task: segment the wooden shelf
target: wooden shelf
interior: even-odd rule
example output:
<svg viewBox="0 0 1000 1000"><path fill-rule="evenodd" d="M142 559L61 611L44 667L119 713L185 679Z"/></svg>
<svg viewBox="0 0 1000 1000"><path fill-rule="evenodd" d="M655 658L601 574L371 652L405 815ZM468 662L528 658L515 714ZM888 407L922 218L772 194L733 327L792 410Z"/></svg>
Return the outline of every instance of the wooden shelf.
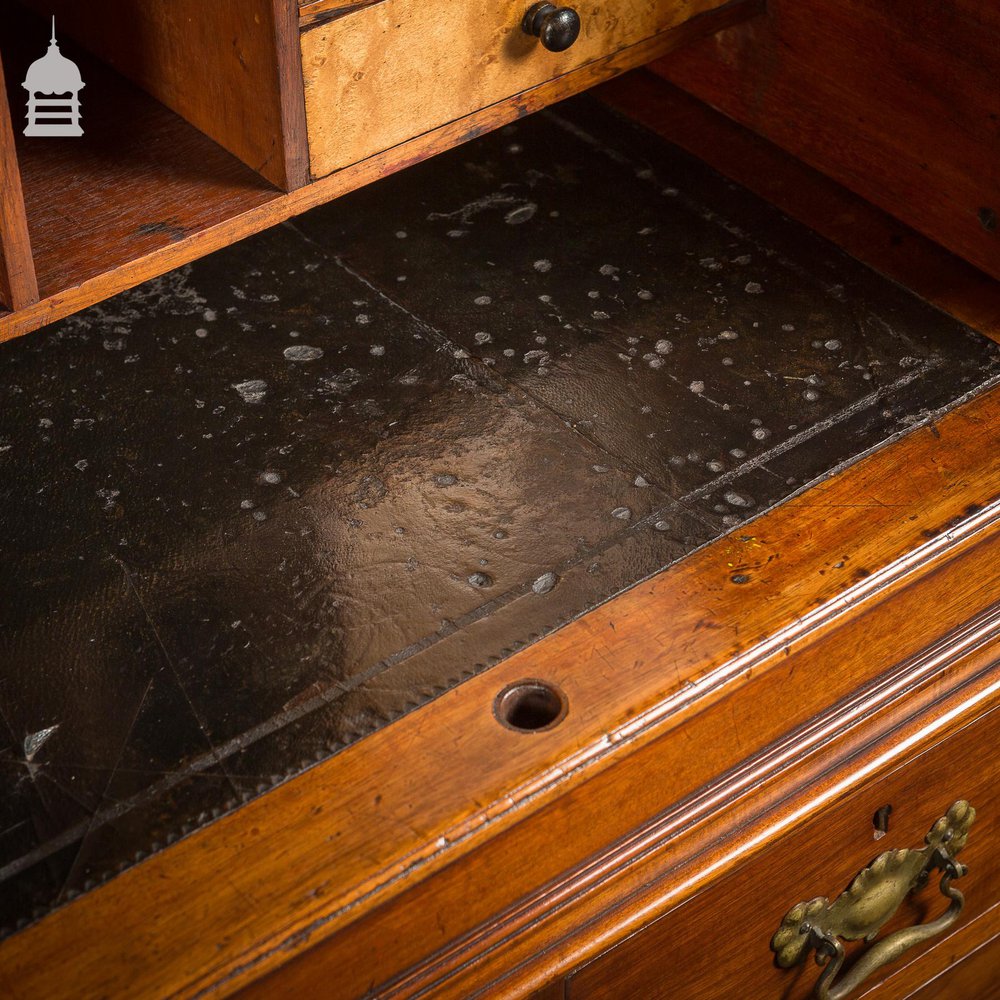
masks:
<svg viewBox="0 0 1000 1000"><path fill-rule="evenodd" d="M125 266L278 197L279 191L231 154L173 112L67 40L60 43L64 54L79 64L86 86L81 95L85 135L81 138L27 138L22 135L24 92L21 85L28 64L45 50L46 27L38 18L13 8L10 28L0 42L32 250L40 295L44 299ZM30 38L40 39L37 48L25 43ZM101 108L101 114L87 114L87 108Z"/></svg>
<svg viewBox="0 0 1000 1000"><path fill-rule="evenodd" d="M95 7L62 0L5 3L5 32L0 42L24 196L12 199L26 236L20 244L30 272L29 234L38 289L20 297L13 311L0 274L0 341L24 334L244 237L662 55L691 40L762 11L762 0L737 0L519 93L413 137L308 183L304 85L299 44L299 0L178 0L155 5L142 0L104 0ZM82 138L20 137L26 96L21 84L28 65L45 51L49 23L31 10L56 13L60 47L82 69ZM76 36L94 56L71 42ZM344 0L344 9L359 6L355 0Z"/></svg>

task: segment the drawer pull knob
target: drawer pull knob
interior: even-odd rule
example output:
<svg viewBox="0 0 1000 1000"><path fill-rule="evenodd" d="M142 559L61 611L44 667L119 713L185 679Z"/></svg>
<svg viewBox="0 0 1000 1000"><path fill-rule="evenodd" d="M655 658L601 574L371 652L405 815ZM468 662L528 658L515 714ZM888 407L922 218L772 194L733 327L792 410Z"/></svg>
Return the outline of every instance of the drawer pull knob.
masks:
<svg viewBox="0 0 1000 1000"><path fill-rule="evenodd" d="M522 20L522 28L525 33L539 37L544 48L553 52L560 52L569 48L578 38L581 27L580 17L574 8L560 7L548 2L539 2L530 7Z"/></svg>
<svg viewBox="0 0 1000 1000"><path fill-rule="evenodd" d="M816 963L824 967L812 994L818 1000L842 1000L878 969L898 958L912 947L944 931L958 920L964 904L964 896L951 882L965 874L967 868L953 860L964 846L976 813L967 801L958 801L931 827L923 848L886 851L855 877L848 889L831 903L825 896L797 904L786 914L770 943L779 967L788 968L804 961L810 950L815 950ZM907 895L923 887L934 870L941 870L940 891L950 902L946 911L934 920L893 932L872 944L839 981L835 982L846 957L842 940L873 942L881 928L895 913Z"/></svg>

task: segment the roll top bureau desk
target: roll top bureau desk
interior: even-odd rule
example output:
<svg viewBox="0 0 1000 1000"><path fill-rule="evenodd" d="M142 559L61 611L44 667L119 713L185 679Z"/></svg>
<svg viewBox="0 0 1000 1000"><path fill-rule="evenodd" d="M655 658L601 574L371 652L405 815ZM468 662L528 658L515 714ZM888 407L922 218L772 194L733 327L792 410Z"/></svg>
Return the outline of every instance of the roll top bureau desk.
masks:
<svg viewBox="0 0 1000 1000"><path fill-rule="evenodd" d="M474 233L518 233L531 289L561 263L533 247L532 226L564 224L566 257L650 239L644 285L595 255L593 276L640 303L665 295L669 254L679 314L697 315L693 287L761 256L805 317L863 295L867 306L802 348L830 359L850 336L899 377L807 427L756 421L748 439L768 460L732 448L708 464L722 479L688 484L691 453L672 457L676 521L699 522L677 548L588 591L586 560L521 580L514 596L472 610L395 663L391 709L354 701L333 744L287 729L295 763L181 816L160 786L129 787L113 810L11 848L27 823L12 805L1 817L0 997L17 997L610 998L1000 997L1000 714L1000 397L997 388L1000 305L1000 15L991 4L845 0L594 0L574 6L515 0L121 0L5 3L0 6L0 47L8 101L0 106L0 338L12 353L117 316L176 294L164 275L242 268L240 246L283 247L289 220L317 246L325 239L313 211L335 211L351 265L417 317L434 313L455 345L456 386L507 379L500 327L476 329L440 296L504 306L511 338L529 313L505 294L497 241L473 290ZM54 14L57 49L80 70L80 138L23 135L28 97L36 98ZM7 718L4 788L12 803L58 746L57 720L23 724ZM44 874L90 830L126 828L136 855L111 856L74 890ZM684 355L681 336L621 328L616 362L660 377ZM640 474L606 524L668 537ZM752 341L735 322L690 348L738 370ZM277 704L296 724L336 698L316 682ZM639 223L644 189L680 221L669 245ZM823 378L803 373L794 398L804 406L849 370L829 360ZM0 640L0 710L17 687L18 649ZM685 406L713 407L711 383L678 375ZM769 281L748 274L737 291L773 317ZM555 353L551 336L518 349L518 371ZM421 206L455 187L458 209L440 220ZM452 288L423 299L414 277L422 266ZM498 570L470 565L464 593L492 586ZM247 406L269 391L264 380L233 383ZM580 410L558 432L600 438ZM568 229L574 210L590 212L601 232ZM384 260L364 234L378 224L388 233ZM365 478L359 508L371 512L381 499ZM826 464L796 466L803 440ZM521 383L531 400L548 400L541 382ZM276 728L269 708L255 720L269 739ZM601 408L597 375L582 406ZM683 181L649 179L665 162ZM552 522L578 517L571 495ZM456 483L435 471L434 498ZM283 357L308 362L310 348L291 347ZM121 483L100 501L114 512ZM8 383L28 377L6 360Z"/></svg>

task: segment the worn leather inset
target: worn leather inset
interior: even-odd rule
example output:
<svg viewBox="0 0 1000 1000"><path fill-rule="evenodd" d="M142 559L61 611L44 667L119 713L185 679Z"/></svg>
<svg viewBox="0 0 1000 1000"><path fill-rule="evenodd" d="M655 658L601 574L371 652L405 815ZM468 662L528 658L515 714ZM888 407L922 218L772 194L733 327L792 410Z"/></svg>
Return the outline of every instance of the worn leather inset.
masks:
<svg viewBox="0 0 1000 1000"><path fill-rule="evenodd" d="M581 98L443 155L0 349L0 542L0 923L10 928L369 733L755 515L995 378L998 351L987 341L888 282L677 150Z"/></svg>

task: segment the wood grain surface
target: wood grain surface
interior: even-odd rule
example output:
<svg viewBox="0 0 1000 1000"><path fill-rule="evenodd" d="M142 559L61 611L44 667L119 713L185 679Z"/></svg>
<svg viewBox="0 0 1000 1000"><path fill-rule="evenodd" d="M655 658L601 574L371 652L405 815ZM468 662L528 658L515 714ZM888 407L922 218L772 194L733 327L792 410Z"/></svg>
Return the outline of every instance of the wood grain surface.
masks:
<svg viewBox="0 0 1000 1000"><path fill-rule="evenodd" d="M875 206L751 130L741 126L652 72L642 70L602 84L596 93L610 105L702 159L727 176L750 189L888 277L918 291L921 296L996 340L1000 340L1000 283L919 231Z"/></svg>
<svg viewBox="0 0 1000 1000"><path fill-rule="evenodd" d="M995 534L975 545L976 554L895 593L812 643L805 641L778 652L772 665L757 664L743 689L678 719L674 729L625 757L490 841L466 860L441 871L386 909L372 913L249 990L262 997L277 986L299 993L313 991L337 969L345 997L361 994L364 970L385 972L399 950L414 951L433 936L440 950L377 988L378 996L519 996L591 959L683 901L708 892L725 871L737 869L771 840L781 840L812 811L872 778L857 756L866 746L878 768L912 751L897 729L938 702L943 692L988 668L996 685L998 618L996 606L946 639L932 640L937 630L981 604L988 587L980 573L1000 549ZM928 604L941 605L942 619L896 643L901 624ZM870 850L874 806L854 818ZM425 919L428 913L445 915L450 942ZM963 578L979 583L957 588L947 608L941 598ZM381 944L386 937L403 943L388 957ZM884 671L878 681L844 695L867 677ZM471 909L480 922L467 931L462 924ZM764 948L774 927L757 928ZM619 995L647 996L651 984ZM906 652L927 641L933 644L910 657ZM499 896L517 900L497 910Z"/></svg>
<svg viewBox="0 0 1000 1000"><path fill-rule="evenodd" d="M603 0L583 10L581 36L567 52L551 53L520 28L525 8L524 0L485 0L456 4L443 0L385 0L303 33L301 39L311 170L318 178L445 124L502 101L681 24L722 5L718 0Z"/></svg>
<svg viewBox="0 0 1000 1000"><path fill-rule="evenodd" d="M941 774L979 783L986 798L995 794L980 761L981 728L997 726L996 613L990 602L998 591L1000 397L995 390L873 456L389 727L149 860L0 945L0 991L14 996L181 995L251 993L407 996L562 995L561 976L598 958L571 983L569 996L590 996L646 971L642 995L656 995L665 956L674 969L690 964L691 951L641 947L625 961L597 957L663 914L690 914L689 936L702 931L719 909L759 917L756 866L781 869L782 843L811 843L842 832L850 845L829 877L833 846L801 878L819 892L833 891L878 849L870 838L871 802L890 794L907 809L892 833L915 845L953 793ZM939 304L997 337L996 286L962 263L761 142L678 98L683 144L711 149L719 136L737 138L713 156L806 215ZM500 123L625 66L622 54L462 120L287 196L227 179L219 186L219 215L195 222L178 238L162 233L141 259L107 268L16 317L0 317L0 339L104 296ZM525 736L496 726L489 709L500 686L525 676L548 678L568 694L571 711L553 731ZM902 998L951 961L943 943L897 973ZM703 975L742 972L760 944L756 937ZM669 134L671 116L650 97L641 113ZM963 982L981 984L990 960L980 960ZM989 918L988 897L976 898L977 925ZM72 983L65 976L65 954L75 955ZM413 788L430 785L436 794L417 798ZM335 812L324 805L334 797L348 804ZM104 929L133 927L127 938Z"/></svg>
<svg viewBox="0 0 1000 1000"><path fill-rule="evenodd" d="M1000 75L1000 8L970 0L927 0L917 5L901 0L875 4L859 0L771 0L766 17L733 29L658 64L657 70L682 87L770 139L996 277L1000 277L1000 117L997 113L997 80Z"/></svg>
<svg viewBox="0 0 1000 1000"><path fill-rule="evenodd" d="M965 925L934 949L936 975L928 982L926 975L915 977L912 965L893 976L892 987L913 1000L955 1000L955 998L974 997L978 1000L996 1000L1000 995L1000 904L996 904L989 912L970 924ZM915 992L904 993L906 989L921 981L923 985Z"/></svg>
<svg viewBox="0 0 1000 1000"><path fill-rule="evenodd" d="M894 767L869 775L859 774L851 791L786 836L775 839L748 864L733 871L687 903L671 911L570 978L567 993L570 1000L620 1000L623 996L656 1000L712 1000L732 994L751 1000L807 1000L821 972L811 957L789 970L776 967L768 943L790 907L823 895L833 901L862 869L885 850L922 847L926 833L957 799L967 799L986 821L974 824L960 858L970 873L957 883L967 898L961 919L964 924L992 908L1000 898L1000 828L992 820L1000 809L1000 789L990 769L980 766L980 748L997 746L1000 732L1000 669L988 671L989 696L971 684L968 711L929 743L913 746L911 754L901 754ZM940 875L932 874L926 889L907 898L879 936L935 919L949 904L937 888ZM875 841L871 816L882 805L893 805L889 831L883 840ZM893 974L897 965L887 965L873 974L856 993L862 995ZM935 974L931 940L904 956L912 962L918 955L929 958L925 981ZM890 984L873 995L889 1000L907 995ZM844 944L852 958L871 945ZM1000 665L1000 643L995 643L990 658ZM979 991L951 996L980 996ZM824 781L841 779L835 772Z"/></svg>
<svg viewBox="0 0 1000 1000"><path fill-rule="evenodd" d="M382 2L384 0L299 0L299 7L300 29L305 30L329 22L361 8Z"/></svg>
<svg viewBox="0 0 1000 1000"><path fill-rule="evenodd" d="M411 978L404 967L470 933L483 940L478 982L490 982L489 961L500 962L508 977L520 971L519 987L535 988L649 918L648 899L582 939L577 929L539 965L512 962L514 943L492 946L491 929L476 931L480 914L517 908L524 884L550 886L578 852L606 845L635 821L617 774L610 787L621 804L610 812L594 788L600 774L656 743L682 748L690 770L658 771L669 784L661 809L676 801L687 780L700 787L699 765L718 776L720 762L690 728L711 709L717 749L735 761L753 758L775 731L806 723L819 701L829 703L839 682L852 691L888 666L867 628L809 669L790 675L786 662L877 606L890 616L874 634L887 636L891 666L996 593L997 559L987 543L1000 525L1000 470L995 463L1000 397L993 391L759 519L747 531L708 548L306 773L117 878L0 945L0 984L27 994L66 995L58 964L68 948L78 956L74 989L145 996L234 990L323 941L330 942L344 996L371 985L371 948L380 949L380 973L401 976L400 996L431 983L441 955ZM561 726L526 737L495 724L489 706L501 686L525 676L547 678L567 693L571 710ZM907 660L900 690L889 684L881 715L891 730L963 678L962 670L926 670L927 659ZM713 816L712 841L746 818L726 807L738 788L726 781L720 802L707 801L698 816ZM600 821L557 807L570 826L531 827L529 819L554 802L601 806ZM499 878L481 853L502 834L512 866ZM787 772L799 788L811 767L827 767L830 743L818 740L813 758ZM921 614L917 582L935 579L940 620ZM692 822L687 805L657 826L658 837ZM598 868L596 879L618 898L632 898L646 876L630 892ZM94 931L127 920L136 929L125 943ZM841 725L844 742L871 740L872 725ZM397 902L403 926L419 926L422 938L385 929ZM465 909L437 909L435 893L462 893ZM902 736L875 758L886 765L911 746ZM797 762L801 736L774 749L781 760ZM865 719L866 700L837 709ZM941 565L960 559L960 573L935 576ZM928 707L933 732L951 723ZM922 694L904 679L915 670L924 680ZM847 788L825 784L816 794L840 796ZM915 603L894 605L891 595L910 592ZM565 920L587 922L580 902ZM776 690L783 708L757 694ZM752 787L769 771L747 772ZM417 787L434 787L434 796L414 796ZM502 940L511 927L490 923ZM750 712L743 726L731 711ZM472 995L458 977L459 996ZM618 848L612 868L624 869ZM342 808L323 807L335 795Z"/></svg>

